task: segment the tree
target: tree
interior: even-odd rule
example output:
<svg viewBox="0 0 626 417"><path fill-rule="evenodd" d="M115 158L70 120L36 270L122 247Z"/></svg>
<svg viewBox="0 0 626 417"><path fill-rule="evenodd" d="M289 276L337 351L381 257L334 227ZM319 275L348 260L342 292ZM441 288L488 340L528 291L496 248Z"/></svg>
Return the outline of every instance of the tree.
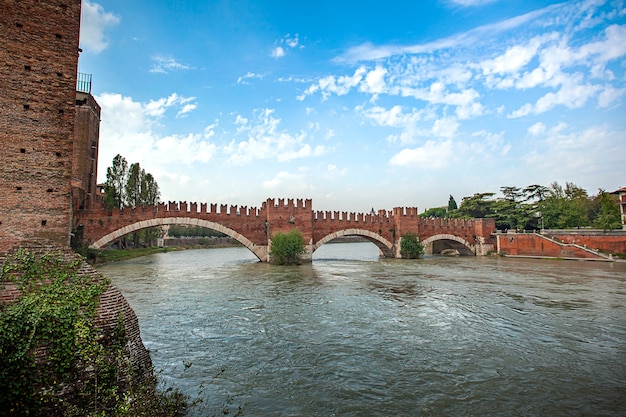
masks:
<svg viewBox="0 0 626 417"><path fill-rule="evenodd" d="M581 227L590 225L590 221L587 216L587 207L589 204L588 196L586 191L572 183L566 183L566 187L564 188L556 182L553 182L548 190L548 194L544 200L538 203L538 207L543 217L546 228L557 228L561 229L568 228Z"/></svg>
<svg viewBox="0 0 626 417"><path fill-rule="evenodd" d="M490 200L489 198L493 197L494 193L477 193L470 197L464 197L460 206L453 214L453 217L460 218L485 218L490 216L493 212L494 200Z"/></svg>
<svg viewBox="0 0 626 417"><path fill-rule="evenodd" d="M403 259L415 259L419 258L423 255L424 251L424 247L419 241L418 236L412 233L408 232L402 236L400 244L401 248L400 252Z"/></svg>
<svg viewBox="0 0 626 417"><path fill-rule="evenodd" d="M453 196L451 194L449 197L448 208L447 206L448 211L450 211L457 210L458 208L457 204Z"/></svg>
<svg viewBox="0 0 626 417"><path fill-rule="evenodd" d="M145 173L145 175L142 175L141 184L141 201L143 205L148 206L153 206L159 203L160 197L160 193L158 185L153 176L149 173Z"/></svg>
<svg viewBox="0 0 626 417"><path fill-rule="evenodd" d="M104 185L105 201L109 209L117 208L122 209L125 204L125 189L127 180L128 164L125 158L119 154L113 157L112 166L107 168L106 181Z"/></svg>
<svg viewBox="0 0 626 417"><path fill-rule="evenodd" d="M428 218L431 217L439 218L443 218L447 216L448 210L446 207L435 207L437 208L432 208L425 211L424 213L420 214L420 217Z"/></svg>
<svg viewBox="0 0 626 417"><path fill-rule="evenodd" d="M128 163L124 157L118 154L114 158L111 167L107 168L107 178L104 185L105 201L109 209L122 209L125 207L133 208L151 206L158 204L160 197L159 187L153 176L142 169L139 163L132 163L129 168ZM144 243L148 244L161 233L159 228L151 228L140 232L134 232L133 237L134 246L138 247L143 236ZM121 239L122 247L125 243L125 238Z"/></svg>
<svg viewBox="0 0 626 417"><path fill-rule="evenodd" d="M151 174L142 169L139 163L133 163L129 166L125 158L119 154L114 157L111 167L107 168L107 178L104 186L105 196L105 200L109 208L117 208L121 209L125 207L135 208L141 206L157 205L161 197L157 182Z"/></svg>
<svg viewBox="0 0 626 417"><path fill-rule="evenodd" d="M600 212L594 222L594 226L603 229L604 231L621 228L620 210L616 200L612 195L600 189L597 198L600 203Z"/></svg>
<svg viewBox="0 0 626 417"><path fill-rule="evenodd" d="M128 175L125 188L126 196L126 204L131 208L135 208L141 204L141 188L142 176L145 176L145 171L142 170L139 163L132 163L128 171Z"/></svg>
<svg viewBox="0 0 626 417"><path fill-rule="evenodd" d="M305 242L301 233L297 229L293 229L287 233L279 232L272 237L270 255L273 263L279 265L284 265L297 264L299 261L299 256L305 252Z"/></svg>

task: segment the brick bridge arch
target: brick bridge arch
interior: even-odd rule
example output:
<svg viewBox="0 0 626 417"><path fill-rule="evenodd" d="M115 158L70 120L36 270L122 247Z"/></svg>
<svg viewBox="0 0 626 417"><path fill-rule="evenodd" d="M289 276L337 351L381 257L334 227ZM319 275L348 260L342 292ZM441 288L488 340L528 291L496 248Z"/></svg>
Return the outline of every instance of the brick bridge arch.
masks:
<svg viewBox="0 0 626 417"><path fill-rule="evenodd" d="M434 252L433 247L435 242L439 242L443 241L447 243L447 247L442 249L455 249L462 255L475 255L475 248L466 240L458 236L450 234L438 234L429 237L421 241L427 252L432 254Z"/></svg>
<svg viewBox="0 0 626 417"><path fill-rule="evenodd" d="M90 245L91 248L100 249L128 234L136 231L156 226L173 225L184 225L204 227L223 233L236 240L252 252L260 261L265 261L267 257L267 251L265 247L256 245L247 238L234 230L215 222L187 217L165 217L140 221L133 223L106 235Z"/></svg>
<svg viewBox="0 0 626 417"><path fill-rule="evenodd" d="M378 247L385 257L395 257L394 248L394 244L378 234L367 230L359 229L344 229L329 234L318 241L312 246L312 251L313 253L323 245L337 238L345 236L360 236L373 243Z"/></svg>
<svg viewBox="0 0 626 417"><path fill-rule="evenodd" d="M385 257L400 257L400 240L403 235L410 232L416 234L423 243L431 244L442 240L448 242L462 254L483 255L494 249L495 220L491 219L428 219L419 217L416 207L397 207L392 210L381 210L362 213L332 211L312 211L312 199L267 199L259 208L221 204L176 202L160 203L154 206L110 210L103 206L92 205L90 209L80 209L73 212L73 231L92 248L99 249L127 234L145 228L170 224L182 224L206 227L223 233L240 242L262 261L268 262L272 237L278 233L298 229L302 234L306 244L306 251L309 256L322 245L337 237L349 235L362 236L377 246Z"/></svg>

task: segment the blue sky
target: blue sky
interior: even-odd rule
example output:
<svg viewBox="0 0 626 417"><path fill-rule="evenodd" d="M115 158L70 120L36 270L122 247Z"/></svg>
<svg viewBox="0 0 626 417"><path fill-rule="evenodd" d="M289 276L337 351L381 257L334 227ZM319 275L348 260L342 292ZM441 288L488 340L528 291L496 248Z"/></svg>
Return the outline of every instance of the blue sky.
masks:
<svg viewBox="0 0 626 417"><path fill-rule="evenodd" d="M267 198L312 198L314 209L352 211L409 206L424 209L446 205L450 194L460 203L462 198L480 192L498 192L500 187L573 182L594 194L600 188L612 191L626 184L625 164L626 128L626 7L623 0L549 1L530 0L334 1L297 2L285 1L83 0L79 71L93 74L92 92L102 108L98 181L104 182L106 169L118 152L156 176L163 199L259 206Z"/></svg>

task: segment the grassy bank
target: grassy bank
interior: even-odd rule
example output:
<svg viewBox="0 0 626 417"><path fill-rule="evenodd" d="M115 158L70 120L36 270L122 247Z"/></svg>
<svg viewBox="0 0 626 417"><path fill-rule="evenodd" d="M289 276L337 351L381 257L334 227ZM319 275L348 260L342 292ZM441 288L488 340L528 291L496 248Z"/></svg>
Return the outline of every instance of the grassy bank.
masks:
<svg viewBox="0 0 626 417"><path fill-rule="evenodd" d="M99 264L118 261L140 257L158 253L162 253L180 250L180 248L174 247L150 247L146 248L126 249L121 250L113 249L106 249L101 251L91 250L87 256L88 260L91 264Z"/></svg>
<svg viewBox="0 0 626 417"><path fill-rule="evenodd" d="M151 247L131 249L107 249L99 251L90 249L86 255L82 253L80 253L87 257L89 263L94 264L100 264L119 261L150 255L157 253L163 253L182 250L197 249L219 248L240 246L242 245L235 241L231 243L205 244L193 244L177 246L157 247Z"/></svg>

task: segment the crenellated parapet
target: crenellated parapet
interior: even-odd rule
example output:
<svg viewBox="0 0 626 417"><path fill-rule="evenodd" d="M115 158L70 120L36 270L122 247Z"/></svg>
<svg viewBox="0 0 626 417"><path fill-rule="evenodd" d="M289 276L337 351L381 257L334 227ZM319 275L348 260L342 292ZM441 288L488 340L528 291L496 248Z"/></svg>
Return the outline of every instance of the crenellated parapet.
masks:
<svg viewBox="0 0 626 417"><path fill-rule="evenodd" d="M337 237L351 235L359 235L376 244L385 256L398 256L401 237L408 232L417 234L420 240L429 242L439 239L452 240L465 246L475 253L474 245L489 242L495 230L495 222L491 219L442 219L420 218L417 207L396 207L391 210L382 210L365 212L329 211L313 211L312 199L282 199L267 198L259 208L225 204L170 201L152 206L109 210L104 206L75 211L73 228L82 235L84 241L97 248L105 246L129 233L150 227L158 227L169 224L182 224L211 228L234 238L255 253L261 260L266 261L272 237L278 233L297 229L302 233L310 253L323 244Z"/></svg>

